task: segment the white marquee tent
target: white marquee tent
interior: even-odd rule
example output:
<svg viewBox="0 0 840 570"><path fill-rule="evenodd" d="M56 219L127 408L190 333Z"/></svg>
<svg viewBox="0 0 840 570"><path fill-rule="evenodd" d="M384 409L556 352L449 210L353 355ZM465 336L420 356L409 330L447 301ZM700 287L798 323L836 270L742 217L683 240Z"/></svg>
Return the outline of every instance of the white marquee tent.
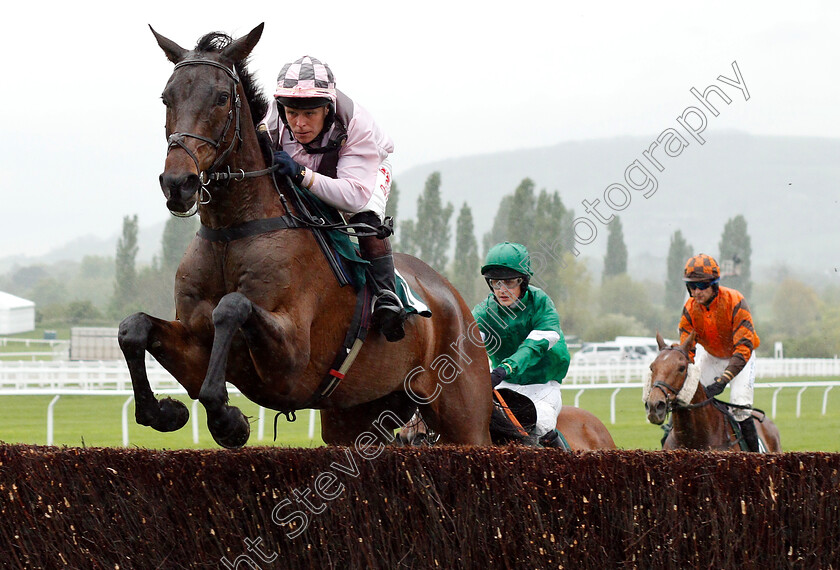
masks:
<svg viewBox="0 0 840 570"><path fill-rule="evenodd" d="M32 331L35 327L35 303L31 301L0 291L0 335L11 334Z"/></svg>

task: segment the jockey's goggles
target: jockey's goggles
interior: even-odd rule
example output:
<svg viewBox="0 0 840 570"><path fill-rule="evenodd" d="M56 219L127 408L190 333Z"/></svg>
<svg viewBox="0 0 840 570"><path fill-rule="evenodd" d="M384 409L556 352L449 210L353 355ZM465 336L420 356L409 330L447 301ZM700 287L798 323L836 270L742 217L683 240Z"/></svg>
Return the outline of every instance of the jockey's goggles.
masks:
<svg viewBox="0 0 840 570"><path fill-rule="evenodd" d="M522 277L515 277L517 278L505 279L488 279L489 284L492 289L497 290L504 288L509 290L519 285L523 281Z"/></svg>
<svg viewBox="0 0 840 570"><path fill-rule="evenodd" d="M704 290L708 288L713 285L717 284L720 281L717 279L711 281L691 282L687 282L686 284L689 289Z"/></svg>

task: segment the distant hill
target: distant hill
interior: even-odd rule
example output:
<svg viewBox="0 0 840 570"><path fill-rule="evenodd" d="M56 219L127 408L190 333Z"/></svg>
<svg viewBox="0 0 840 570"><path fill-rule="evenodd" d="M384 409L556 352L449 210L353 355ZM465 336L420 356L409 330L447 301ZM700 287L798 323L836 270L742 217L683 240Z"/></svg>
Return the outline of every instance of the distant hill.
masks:
<svg viewBox="0 0 840 570"><path fill-rule="evenodd" d="M523 178L530 177L539 189L558 190L566 206L575 210L575 216L588 216L581 201L602 200L596 210L604 216L615 213L621 216L633 274L664 280L665 263L671 235L679 228L695 250L716 254L725 221L741 213L745 216L752 241L754 276L780 264L815 275L836 275L840 264L840 139L755 136L734 132L707 132L705 145L691 140L678 156L667 157L660 148L652 151L664 168L660 174L643 155L657 137L633 137L567 142L548 147L458 158L423 165L395 175L400 190L399 219L414 218L417 199L429 174L440 170L444 200L453 202L456 214L464 201L472 208L478 241L490 229L502 196L513 192ZM654 173L659 187L649 199L632 189L630 202L623 211L615 212L604 204L603 191L614 182L624 184L624 170L637 159ZM607 227L597 222L598 234L594 242L580 248L581 256L602 259L605 250Z"/></svg>
<svg viewBox="0 0 840 570"><path fill-rule="evenodd" d="M604 254L607 228L585 212L582 200L602 201L596 210L605 216L617 212L621 216L633 276L664 280L665 263L671 235L679 228L695 250L716 254L725 221L741 213L746 217L753 250L753 278L760 278L771 268L781 265L818 277L836 279L840 269L840 139L755 136L736 132L708 131L703 146L692 139L677 157L666 157L661 148L653 151L665 170L657 173L643 155L657 137L630 137L566 142L546 147L456 158L419 166L394 175L400 189L399 220L415 217L417 199L430 172L441 171L443 198L456 206L452 224L463 201L472 207L478 242L489 229L503 195L512 193L525 176L532 178L539 189L558 190L566 206L594 221L599 233L593 243L581 247L581 254L596 271ZM0 272L6 272L15 262L21 265L65 259L80 259L85 255L114 256L118 234L105 240L83 235L38 258L0 258ZM624 183L624 172L636 159L653 171L659 187L649 199L631 189L631 202L619 213L604 204L603 191L613 183ZM140 228L138 260L145 263L159 253L164 222Z"/></svg>

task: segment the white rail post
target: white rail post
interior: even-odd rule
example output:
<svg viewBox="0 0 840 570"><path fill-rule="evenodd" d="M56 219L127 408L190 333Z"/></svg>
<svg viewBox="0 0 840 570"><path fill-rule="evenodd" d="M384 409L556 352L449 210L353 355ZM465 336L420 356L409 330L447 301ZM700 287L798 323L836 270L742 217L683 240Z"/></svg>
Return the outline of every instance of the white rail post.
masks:
<svg viewBox="0 0 840 570"><path fill-rule="evenodd" d="M776 416L777 400L777 396L782 389L781 387L777 387L773 394L772 401L772 410L771 414L774 419Z"/></svg>
<svg viewBox="0 0 840 570"><path fill-rule="evenodd" d="M825 391L824 393L822 407L822 415L826 415L827 406L827 402L828 392L834 387L832 386L828 386Z"/></svg>
<svg viewBox="0 0 840 570"><path fill-rule="evenodd" d="M314 440L315 423L316 415L315 417L316 411L315 409L311 409L310 412L308 432L308 435L310 442Z"/></svg>
<svg viewBox="0 0 840 570"><path fill-rule="evenodd" d="M198 445L199 441L199 430L197 414L199 401L197 400L193 400L191 408L191 423L193 439L193 443Z"/></svg>
<svg viewBox="0 0 840 570"><path fill-rule="evenodd" d="M576 393L574 406L576 407L580 407L579 405L579 401L581 396L585 391L585 389L581 389Z"/></svg>
<svg viewBox="0 0 840 570"><path fill-rule="evenodd" d="M801 396L803 392L807 389L807 386L800 389L797 394L796 416L798 418L800 417L801 407Z"/></svg>
<svg viewBox="0 0 840 570"><path fill-rule="evenodd" d="M264 439L265 417L265 408L261 406L259 407L258 424L258 440L261 441Z"/></svg>
<svg viewBox="0 0 840 570"><path fill-rule="evenodd" d="M129 443L128 424L128 408L129 404L133 401L134 397L132 394L125 402L122 407L122 443L123 447L128 447Z"/></svg>
<svg viewBox="0 0 840 570"><path fill-rule="evenodd" d="M614 390L611 396L610 403L611 410L610 413L611 420L611 424L616 424L616 408L615 403L616 397L621 389L620 387Z"/></svg>
<svg viewBox="0 0 840 570"><path fill-rule="evenodd" d="M60 397L60 395L56 395L51 401L48 406L47 413L47 430L46 439L47 437L46 445L50 446L53 445L54 435L54 419L53 412L54 406Z"/></svg>

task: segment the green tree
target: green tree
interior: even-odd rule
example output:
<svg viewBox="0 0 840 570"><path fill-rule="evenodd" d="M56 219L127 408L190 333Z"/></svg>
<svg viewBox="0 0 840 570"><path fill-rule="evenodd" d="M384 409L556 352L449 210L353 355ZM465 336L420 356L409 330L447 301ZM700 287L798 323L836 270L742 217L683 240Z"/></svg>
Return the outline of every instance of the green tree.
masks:
<svg viewBox="0 0 840 570"><path fill-rule="evenodd" d="M432 267L441 272L445 271L448 259L447 254L451 239L451 230L449 222L454 209L452 204L448 202L445 208L442 204L440 187L441 179L439 172L434 172L427 179L423 193L418 197L417 218L413 231L412 243L416 246L419 257Z"/></svg>
<svg viewBox="0 0 840 570"><path fill-rule="evenodd" d="M186 250L198 231L199 221L196 217L184 218L172 216L167 220L162 237L161 268L163 275L170 276L173 284L175 273Z"/></svg>
<svg viewBox="0 0 840 570"><path fill-rule="evenodd" d="M133 217L125 216L123 220L122 236L118 239L115 262L115 277L114 292L111 302L111 312L113 316L118 317L123 316L135 306L138 288L137 283L136 258L139 248L137 239L138 235L138 218L135 214Z"/></svg>
<svg viewBox="0 0 840 570"><path fill-rule="evenodd" d="M452 283L460 293L470 307L474 306L480 299L479 288L480 279L479 275L480 263L478 255L478 247L474 232L473 213L465 201L456 221L456 231L455 252L452 271Z"/></svg>
<svg viewBox="0 0 840 570"><path fill-rule="evenodd" d="M409 219L400 223L399 231L397 235L398 238L394 246L396 250L409 255L418 256L418 249L415 243L414 237L415 233L415 225L414 220Z"/></svg>
<svg viewBox="0 0 840 570"><path fill-rule="evenodd" d="M620 217L616 216L610 223L608 227L608 236L606 254L604 260L604 267L602 277L602 282L612 276L620 275L626 273L627 269L627 262L628 254L623 235L623 230Z"/></svg>
<svg viewBox="0 0 840 570"><path fill-rule="evenodd" d="M11 285L11 292L18 295L23 294L34 286L42 279L49 277L49 273L45 267L41 265L32 265L32 266L17 267L10 277Z"/></svg>
<svg viewBox="0 0 840 570"><path fill-rule="evenodd" d="M651 334L658 325L661 316L650 300L647 289L644 284L633 281L629 275L625 273L608 277L602 284L599 294L600 307L602 315L611 314L623 314L634 318L647 328L647 334Z"/></svg>
<svg viewBox="0 0 840 570"><path fill-rule="evenodd" d="M67 290L65 281L49 276L41 279L28 291L27 297L39 306L60 305L68 301L69 297Z"/></svg>
<svg viewBox="0 0 840 570"><path fill-rule="evenodd" d="M513 195L507 195L502 198L491 229L488 233L483 236L482 243L484 256L488 252L490 248L499 243L506 241L511 241L509 237L509 214L513 201Z"/></svg>
<svg viewBox="0 0 840 570"><path fill-rule="evenodd" d="M392 217L395 221L395 226L398 218L399 195L400 195L396 181L392 181L391 189L386 206L385 215Z"/></svg>
<svg viewBox="0 0 840 570"><path fill-rule="evenodd" d="M725 286L733 288L739 291L749 300L752 292L751 273L751 239L747 232L747 222L742 214L728 220L725 225L719 246L720 254L717 262L722 264L728 260L733 260L737 274L722 277L721 282Z"/></svg>
<svg viewBox="0 0 840 570"><path fill-rule="evenodd" d="M77 300L67 304L66 311L66 319L69 324L74 325L87 324L102 319L102 313L95 307L91 301L84 300L84 301Z"/></svg>
<svg viewBox="0 0 840 570"><path fill-rule="evenodd" d="M161 318L171 319L175 318L174 291L174 273L165 274L160 265L160 260L155 257L151 265L142 267L137 273L138 294L134 305L145 312Z"/></svg>
<svg viewBox="0 0 840 570"><path fill-rule="evenodd" d="M536 201L534 193L534 182L529 178L525 178L516 189L507 212L508 221L507 226L507 240L516 243L531 247L534 234L534 227L536 212Z"/></svg>
<svg viewBox="0 0 840 570"><path fill-rule="evenodd" d="M807 333L821 317L822 307L818 294L814 289L799 281L788 277L778 287L772 303L776 329L786 337L798 337Z"/></svg>
<svg viewBox="0 0 840 570"><path fill-rule="evenodd" d="M693 249L686 241L679 229L671 237L667 260L667 269L664 302L664 306L671 329L678 323L686 296L686 289L683 280L683 274L686 261L691 257Z"/></svg>
<svg viewBox="0 0 840 570"><path fill-rule="evenodd" d="M636 318L628 315L622 314L609 313L598 316L588 324L585 334L585 339L589 342L601 342L614 340L618 336L646 336L650 334L648 328Z"/></svg>
<svg viewBox="0 0 840 570"><path fill-rule="evenodd" d="M115 261L113 257L93 256L84 256L76 272L69 278L67 286L69 297L77 301L90 301L100 312L107 312L109 307L109 301L114 290L115 268Z"/></svg>
<svg viewBox="0 0 840 570"><path fill-rule="evenodd" d="M568 265L575 260L570 253L573 213L564 206L558 192L550 194L543 189L537 198L533 217L532 234L529 242L525 244L529 249L532 259L532 268L535 274L532 282L547 292L557 304L562 301L566 288L573 284L567 279L581 273Z"/></svg>

